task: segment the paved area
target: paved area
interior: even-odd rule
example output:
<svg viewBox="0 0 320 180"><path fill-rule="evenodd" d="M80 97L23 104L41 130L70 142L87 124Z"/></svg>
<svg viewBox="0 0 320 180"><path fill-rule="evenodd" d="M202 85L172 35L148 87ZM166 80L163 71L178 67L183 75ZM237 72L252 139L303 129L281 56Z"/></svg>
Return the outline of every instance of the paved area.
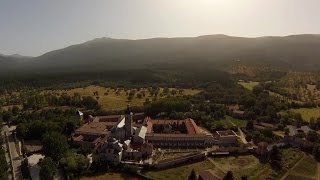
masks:
<svg viewBox="0 0 320 180"><path fill-rule="evenodd" d="M9 150L11 154L13 167L13 176L15 180L23 180L20 168L21 164L22 157L18 155L16 148L15 142L12 133L12 131L15 130L15 126L11 126L10 129L7 125L5 126L4 127L4 131L7 133L8 139Z"/></svg>

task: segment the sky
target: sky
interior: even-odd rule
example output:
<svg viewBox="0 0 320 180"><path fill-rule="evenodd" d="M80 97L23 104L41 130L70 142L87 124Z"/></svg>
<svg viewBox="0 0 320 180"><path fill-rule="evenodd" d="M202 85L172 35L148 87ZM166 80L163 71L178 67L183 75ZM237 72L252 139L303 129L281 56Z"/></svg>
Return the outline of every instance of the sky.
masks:
<svg viewBox="0 0 320 180"><path fill-rule="evenodd" d="M224 34L234 36L254 37L263 36L282 36L294 34L320 34L320 0L0 0L0 54L18 54L32 56L38 56L49 51L62 48L74 44L78 44L95 38L106 37L128 39L141 39L159 37L190 37L213 34Z"/></svg>

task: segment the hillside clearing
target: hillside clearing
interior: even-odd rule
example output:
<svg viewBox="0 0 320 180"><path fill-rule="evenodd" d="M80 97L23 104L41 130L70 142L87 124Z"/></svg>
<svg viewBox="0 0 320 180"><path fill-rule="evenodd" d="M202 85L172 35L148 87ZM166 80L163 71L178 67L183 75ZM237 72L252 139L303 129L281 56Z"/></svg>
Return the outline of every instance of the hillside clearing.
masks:
<svg viewBox="0 0 320 180"><path fill-rule="evenodd" d="M300 164L294 168L291 174L294 175L306 176L310 177L314 177L316 175L317 171L317 164L316 160L309 156L306 156Z"/></svg>
<svg viewBox="0 0 320 180"><path fill-rule="evenodd" d="M251 81L249 82L238 82L238 84L239 84L244 87L244 88L250 90L251 91L254 89L252 88L256 86L260 83L258 82Z"/></svg>

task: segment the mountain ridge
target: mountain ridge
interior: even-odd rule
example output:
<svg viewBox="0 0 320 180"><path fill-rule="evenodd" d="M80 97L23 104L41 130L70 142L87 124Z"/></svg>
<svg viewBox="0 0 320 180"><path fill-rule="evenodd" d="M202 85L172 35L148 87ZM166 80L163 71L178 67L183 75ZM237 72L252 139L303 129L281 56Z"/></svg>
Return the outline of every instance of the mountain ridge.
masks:
<svg viewBox="0 0 320 180"><path fill-rule="evenodd" d="M28 59L28 61L21 63L13 62L3 66L2 69L23 69L40 71L44 69L49 69L53 72L59 69L84 69L88 68L100 70L117 69L151 68L176 66L177 68L188 65L207 66L214 66L219 69L223 65L233 64L235 60L239 60L243 63L252 64L278 66L282 68L290 68L302 70L320 70L320 34L308 34L281 36L243 37L237 37L220 34L216 35L206 35L194 37L160 38L140 39L136 40L128 39L117 39L106 37L98 38L82 43L73 45L45 53L39 56L30 58L20 58L21 59ZM0 55L0 63L4 62ZM14 60L18 58L11 57L9 59Z"/></svg>

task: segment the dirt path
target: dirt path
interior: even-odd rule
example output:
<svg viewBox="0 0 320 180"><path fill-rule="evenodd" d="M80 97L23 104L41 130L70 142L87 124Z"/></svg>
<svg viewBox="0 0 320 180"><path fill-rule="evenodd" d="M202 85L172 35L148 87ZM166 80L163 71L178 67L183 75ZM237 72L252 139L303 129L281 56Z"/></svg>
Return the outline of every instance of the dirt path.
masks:
<svg viewBox="0 0 320 180"><path fill-rule="evenodd" d="M238 130L240 135L237 136L242 140L242 141L245 145L246 144L248 143L245 137L245 135L241 129L241 128L238 127ZM232 124L234 126L238 126L232 122L233 121L228 120L228 122Z"/></svg>
<svg viewBox="0 0 320 180"><path fill-rule="evenodd" d="M301 163L301 161L303 161L306 155L304 154L303 153L303 157L291 168L279 179L281 180L285 180L285 179L291 172L291 171Z"/></svg>
<svg viewBox="0 0 320 180"><path fill-rule="evenodd" d="M241 128L238 127L239 135L240 133L239 137L242 141L244 144L248 144L248 143L246 139L245 135L241 129Z"/></svg>

